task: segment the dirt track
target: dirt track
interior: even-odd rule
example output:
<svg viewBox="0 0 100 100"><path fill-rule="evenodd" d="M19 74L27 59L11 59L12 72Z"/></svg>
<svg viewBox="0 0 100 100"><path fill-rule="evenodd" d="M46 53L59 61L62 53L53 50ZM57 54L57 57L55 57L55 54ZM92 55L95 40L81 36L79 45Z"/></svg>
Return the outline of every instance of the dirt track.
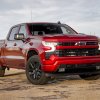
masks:
<svg viewBox="0 0 100 100"><path fill-rule="evenodd" d="M27 81L25 74L25 72L21 70L11 70L8 72L7 70L6 76L2 78L1 76L0 81L0 100L100 100L100 78L99 80L91 81L86 81L81 79L77 76L73 76L61 77L52 82L49 82L48 84L41 86L42 85L36 86L38 85L33 85Z"/></svg>

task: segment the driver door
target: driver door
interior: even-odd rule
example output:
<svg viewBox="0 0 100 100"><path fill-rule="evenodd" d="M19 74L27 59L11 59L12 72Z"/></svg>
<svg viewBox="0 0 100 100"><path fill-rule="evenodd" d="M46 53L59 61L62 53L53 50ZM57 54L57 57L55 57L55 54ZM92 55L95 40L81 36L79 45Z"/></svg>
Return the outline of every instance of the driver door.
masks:
<svg viewBox="0 0 100 100"><path fill-rule="evenodd" d="M6 64L10 67L17 68L24 68L25 66L25 53L24 55L23 50L24 42L21 40L15 40L14 38L15 34L20 34L21 33L25 34L26 37L26 30L25 25L20 25L22 26L17 26L12 28L9 36L7 41L6 42L6 46L4 51L5 59Z"/></svg>

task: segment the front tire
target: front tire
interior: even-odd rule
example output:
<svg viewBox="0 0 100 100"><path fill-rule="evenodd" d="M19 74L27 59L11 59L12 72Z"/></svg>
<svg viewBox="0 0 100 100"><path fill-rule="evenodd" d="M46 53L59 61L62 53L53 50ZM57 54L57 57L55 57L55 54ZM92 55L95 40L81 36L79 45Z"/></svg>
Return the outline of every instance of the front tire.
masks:
<svg viewBox="0 0 100 100"><path fill-rule="evenodd" d="M82 79L89 80L96 80L100 78L100 75L96 74L91 74L93 75L79 75Z"/></svg>
<svg viewBox="0 0 100 100"><path fill-rule="evenodd" d="M38 55L33 55L35 56L30 57L27 63L26 68L26 75L28 80L33 84L38 85L42 85L47 83L48 81L48 77L46 77L45 72L44 73L41 69L41 63L39 58Z"/></svg>

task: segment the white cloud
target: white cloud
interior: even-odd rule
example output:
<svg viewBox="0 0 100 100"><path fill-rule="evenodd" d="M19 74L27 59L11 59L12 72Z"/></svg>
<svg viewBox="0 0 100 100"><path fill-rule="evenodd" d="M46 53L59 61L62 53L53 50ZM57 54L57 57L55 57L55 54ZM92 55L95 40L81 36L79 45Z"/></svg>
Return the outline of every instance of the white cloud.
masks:
<svg viewBox="0 0 100 100"><path fill-rule="evenodd" d="M71 25L77 31L84 33L91 34L89 33L94 34L94 33L99 36L100 36L99 31L100 33L100 27L99 29L100 23L100 5L99 7L100 1L98 0L0 0L0 38L5 38L8 32L10 27L13 25L24 22L30 22L31 20L31 9L32 11L32 21L37 22L43 21L44 22L56 22L60 20L62 22Z"/></svg>

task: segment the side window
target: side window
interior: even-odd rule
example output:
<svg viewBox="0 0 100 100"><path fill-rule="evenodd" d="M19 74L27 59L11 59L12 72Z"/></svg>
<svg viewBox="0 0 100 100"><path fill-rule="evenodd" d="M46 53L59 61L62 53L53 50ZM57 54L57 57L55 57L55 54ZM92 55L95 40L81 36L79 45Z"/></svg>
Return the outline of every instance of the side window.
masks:
<svg viewBox="0 0 100 100"><path fill-rule="evenodd" d="M20 33L18 34L23 33L26 38L27 31L26 33L26 28L23 24L20 28L19 32Z"/></svg>
<svg viewBox="0 0 100 100"><path fill-rule="evenodd" d="M13 28L12 28L10 33L9 40L14 40L14 35L18 33L19 26L18 28L18 26Z"/></svg>
<svg viewBox="0 0 100 100"><path fill-rule="evenodd" d="M65 28L66 27L61 27L63 33L65 34L68 33L66 34L71 34L71 31L70 30Z"/></svg>

